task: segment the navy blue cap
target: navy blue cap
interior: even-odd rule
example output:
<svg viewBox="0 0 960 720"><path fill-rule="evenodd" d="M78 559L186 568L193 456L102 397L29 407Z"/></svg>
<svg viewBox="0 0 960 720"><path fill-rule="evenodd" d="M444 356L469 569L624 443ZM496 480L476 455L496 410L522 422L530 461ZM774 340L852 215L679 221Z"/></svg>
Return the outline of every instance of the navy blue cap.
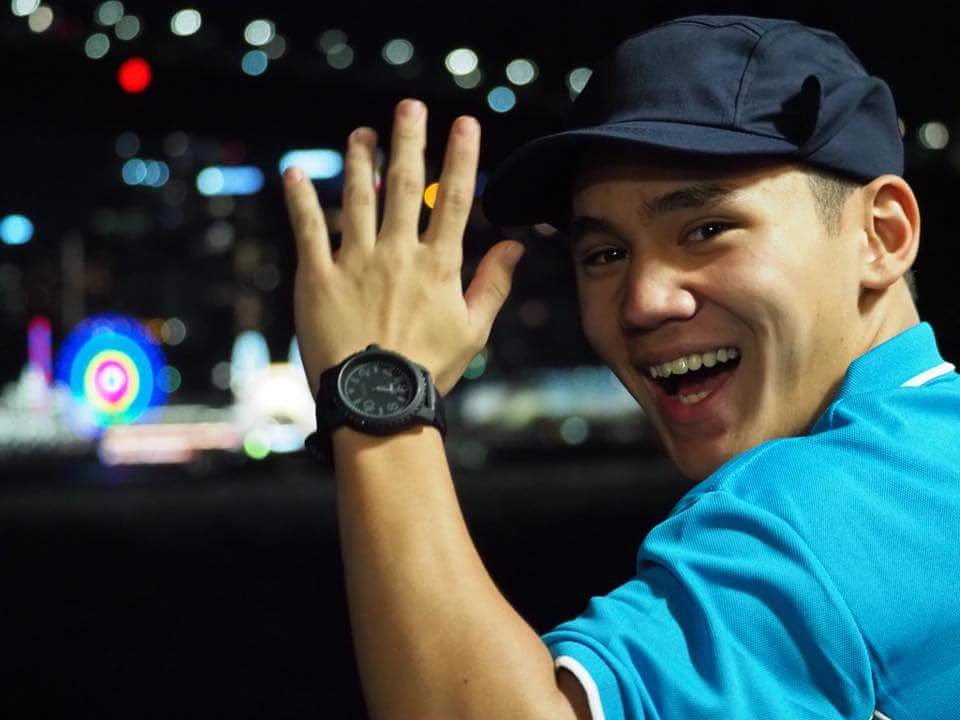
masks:
<svg viewBox="0 0 960 720"><path fill-rule="evenodd" d="M670 20L626 39L600 60L566 117L562 131L532 140L509 155L488 180L481 199L482 212L496 225L521 225L548 222L562 228L571 209L570 182L576 159L596 144L634 146L684 155L722 157L770 155L826 169L866 183L882 174L904 174L904 148L892 92L884 80L869 75L847 45L833 33L788 20L741 16L701 15Z"/></svg>

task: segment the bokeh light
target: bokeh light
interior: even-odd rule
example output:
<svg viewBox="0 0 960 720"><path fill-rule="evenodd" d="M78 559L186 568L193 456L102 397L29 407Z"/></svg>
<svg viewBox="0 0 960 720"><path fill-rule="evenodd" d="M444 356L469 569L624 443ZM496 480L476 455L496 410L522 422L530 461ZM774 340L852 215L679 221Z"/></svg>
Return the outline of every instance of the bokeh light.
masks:
<svg viewBox="0 0 960 720"><path fill-rule="evenodd" d="M424 203L432 210L435 206L439 186L439 182L433 182L426 187L424 193Z"/></svg>
<svg viewBox="0 0 960 720"><path fill-rule="evenodd" d="M130 158L123 166L121 173L124 183L131 186L139 185L158 188L164 186L170 178L169 166L164 161L144 160L137 158Z"/></svg>
<svg viewBox="0 0 960 720"><path fill-rule="evenodd" d="M247 195L254 194L262 189L264 182L263 172L255 166L222 166L206 168L199 172L196 181L196 187L201 194L206 196L221 195Z"/></svg>
<svg viewBox="0 0 960 720"><path fill-rule="evenodd" d="M271 41L275 34L275 26L273 22L265 19L257 19L247 24L244 30L244 38L247 43L256 47L264 46Z"/></svg>
<svg viewBox="0 0 960 720"><path fill-rule="evenodd" d="M402 38L389 40L384 46L381 53L383 58L388 64L397 66L402 65L408 62L413 58L414 52L414 47L410 41Z"/></svg>
<svg viewBox="0 0 960 720"><path fill-rule="evenodd" d="M486 369L487 365L489 352L486 346L481 352L474 356L463 373L463 377L469 380L477 379L482 376Z"/></svg>
<svg viewBox="0 0 960 720"><path fill-rule="evenodd" d="M110 46L110 40L108 36L102 33L94 33L84 42L84 52L87 57L91 59L98 59L102 58L109 52Z"/></svg>
<svg viewBox="0 0 960 720"><path fill-rule="evenodd" d="M229 390L231 385L231 366L229 362L225 361L220 361L214 365L211 371L211 381L214 386L221 390Z"/></svg>
<svg viewBox="0 0 960 720"><path fill-rule="evenodd" d="M187 333L187 328L185 323L179 318L174 317L168 319L162 323L160 331L160 337L165 344L172 346L176 346L182 343L186 337Z"/></svg>
<svg viewBox="0 0 960 720"><path fill-rule="evenodd" d="M179 370L175 367L169 365L162 368L157 374L157 381L160 388L164 393L171 394L175 392L180 388L182 381L182 376Z"/></svg>
<svg viewBox="0 0 960 720"><path fill-rule="evenodd" d="M562 440L569 445L580 445L589 437L589 427L585 419L577 416L573 416L565 419L561 422L559 430Z"/></svg>
<svg viewBox="0 0 960 720"><path fill-rule="evenodd" d="M22 245L27 243L32 239L34 232L34 225L26 216L19 214L12 214L0 219L0 240L7 245Z"/></svg>
<svg viewBox="0 0 960 720"><path fill-rule="evenodd" d="M474 89L482 82L483 74L479 66L472 71L464 75L454 75L453 77L456 85L464 89Z"/></svg>
<svg viewBox="0 0 960 720"><path fill-rule="evenodd" d="M343 169L343 157L340 152L330 149L303 149L290 151L284 154L279 161L279 171L281 175L291 166L297 166L310 178L316 180L330 179L340 175Z"/></svg>
<svg viewBox="0 0 960 720"><path fill-rule="evenodd" d="M31 31L37 33L41 33L49 29L53 22L54 18L54 14L51 8L47 6L40 6L28 17L28 26Z"/></svg>
<svg viewBox="0 0 960 720"><path fill-rule="evenodd" d="M351 66L354 60L354 50L348 45L342 45L327 54L327 62L333 69L342 70Z"/></svg>
<svg viewBox="0 0 960 720"><path fill-rule="evenodd" d="M146 176L142 184L152 187L161 187L166 184L170 176L169 166L163 161L148 160L146 163Z"/></svg>
<svg viewBox="0 0 960 720"><path fill-rule="evenodd" d="M265 55L271 60L278 60L286 53L286 39L281 35L277 34L262 48Z"/></svg>
<svg viewBox="0 0 960 720"><path fill-rule="evenodd" d="M124 182L128 185L138 185L144 182L146 178L146 163L142 160L138 158L132 158L123 165L121 176Z"/></svg>
<svg viewBox="0 0 960 720"><path fill-rule="evenodd" d="M183 9L173 15L170 26L173 34L183 37L192 35L200 30L202 23L202 17L199 11L195 9Z"/></svg>
<svg viewBox="0 0 960 720"><path fill-rule="evenodd" d="M121 20L125 12L123 4L116 0L108 0L102 3L96 8L94 17L97 23L104 26L110 26L114 25Z"/></svg>
<svg viewBox="0 0 960 720"><path fill-rule="evenodd" d="M467 48L458 48L447 54L444 64L447 70L453 75L466 75L474 71L478 65L478 58L475 52Z"/></svg>
<svg viewBox="0 0 960 720"><path fill-rule="evenodd" d="M945 148L949 142L949 130L942 122L934 121L924 123L918 128L917 135L922 146L928 149L941 150Z"/></svg>
<svg viewBox="0 0 960 720"><path fill-rule="evenodd" d="M141 21L137 16L131 15L125 15L114 25L114 31L117 38L124 41L129 41L137 37L141 31Z"/></svg>
<svg viewBox="0 0 960 720"><path fill-rule="evenodd" d="M88 422L99 428L131 423L139 419L149 408L158 406L165 401L166 394L157 381L160 372L166 365L161 349L143 324L123 316L107 314L93 317L79 324L66 336L57 358L56 379L68 387L79 412L76 419L82 424Z"/></svg>
<svg viewBox="0 0 960 720"><path fill-rule="evenodd" d="M501 113L509 112L516 105L516 97L514 93L510 88L503 86L498 86L490 90L487 96L487 102L489 107L496 112Z"/></svg>
<svg viewBox="0 0 960 720"><path fill-rule="evenodd" d="M30 15L38 9L40 5L40 0L12 0L11 5L12 14L19 17L26 17Z"/></svg>
<svg viewBox="0 0 960 720"><path fill-rule="evenodd" d="M208 252L216 254L225 252L233 246L235 238L235 232L233 224L224 220L218 220L211 224L205 231L205 246Z"/></svg>
<svg viewBox="0 0 960 720"><path fill-rule="evenodd" d="M269 439L260 429L254 429L246 434L243 441L244 452L251 458L257 460L261 460L267 457L270 453L270 444Z"/></svg>
<svg viewBox="0 0 960 720"><path fill-rule="evenodd" d="M506 75L509 81L515 85L521 86L529 84L535 80L538 74L537 66L531 61L523 58L511 61L506 68Z"/></svg>
<svg viewBox="0 0 960 720"><path fill-rule="evenodd" d="M252 50L245 53L241 62L241 68L244 73L251 76L258 76L263 74L266 70L269 63L269 59L265 52L261 50Z"/></svg>
<svg viewBox="0 0 960 720"><path fill-rule="evenodd" d="M118 83L123 90L130 94L138 94L143 92L148 88L152 81L152 70L148 62L142 58L134 57L123 62L120 67L117 74Z"/></svg>
<svg viewBox="0 0 960 720"><path fill-rule="evenodd" d="M315 44L318 50L326 54L336 51L347 44L348 38L345 32L336 28L332 28L323 32L317 39Z"/></svg>
<svg viewBox="0 0 960 720"><path fill-rule="evenodd" d="M574 97L580 93L584 89L592 74L591 69L584 67L580 67L570 71L567 76L567 85L571 95Z"/></svg>

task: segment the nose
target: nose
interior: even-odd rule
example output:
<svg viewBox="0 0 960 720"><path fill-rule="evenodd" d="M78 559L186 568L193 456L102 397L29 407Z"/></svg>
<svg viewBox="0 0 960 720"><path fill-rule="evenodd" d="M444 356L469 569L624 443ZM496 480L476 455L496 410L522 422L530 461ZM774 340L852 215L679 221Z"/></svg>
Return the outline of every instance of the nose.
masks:
<svg viewBox="0 0 960 720"><path fill-rule="evenodd" d="M687 272L659 259L647 256L630 268L620 305L619 318L622 330L651 330L669 321L680 321L690 319L697 311L697 299L688 285L689 276Z"/></svg>

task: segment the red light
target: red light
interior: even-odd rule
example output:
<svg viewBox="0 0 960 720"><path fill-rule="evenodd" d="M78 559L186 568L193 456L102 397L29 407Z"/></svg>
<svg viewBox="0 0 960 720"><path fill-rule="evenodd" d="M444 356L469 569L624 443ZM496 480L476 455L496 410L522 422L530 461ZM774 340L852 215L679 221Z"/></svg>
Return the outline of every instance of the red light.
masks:
<svg viewBox="0 0 960 720"><path fill-rule="evenodd" d="M118 71L118 81L121 87L125 92L133 94L140 93L146 90L150 84L152 79L152 71L149 64L143 58L132 58L122 63Z"/></svg>

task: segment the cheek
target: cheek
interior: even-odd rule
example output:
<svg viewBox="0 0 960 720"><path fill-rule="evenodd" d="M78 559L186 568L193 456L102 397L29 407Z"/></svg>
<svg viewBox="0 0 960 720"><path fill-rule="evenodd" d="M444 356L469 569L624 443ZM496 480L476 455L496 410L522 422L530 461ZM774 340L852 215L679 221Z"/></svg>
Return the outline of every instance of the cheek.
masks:
<svg viewBox="0 0 960 720"><path fill-rule="evenodd" d="M802 312L804 307L810 307L810 300L820 295L820 284L827 282L823 273L809 257L802 257L796 246L790 246L782 242L775 236L767 242L753 244L730 258L723 268L724 281L743 312L756 317L767 316L771 318L789 316Z"/></svg>

